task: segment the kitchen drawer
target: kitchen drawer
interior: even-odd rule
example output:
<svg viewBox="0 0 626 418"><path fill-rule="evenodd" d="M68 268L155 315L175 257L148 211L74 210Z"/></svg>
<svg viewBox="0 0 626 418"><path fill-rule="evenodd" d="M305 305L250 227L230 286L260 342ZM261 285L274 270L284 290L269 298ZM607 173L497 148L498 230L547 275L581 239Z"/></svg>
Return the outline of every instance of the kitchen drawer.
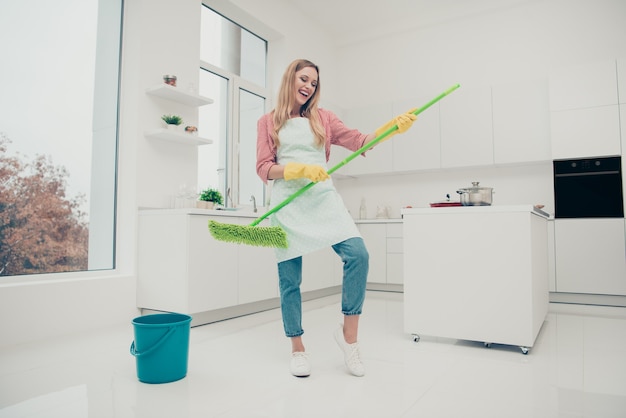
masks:
<svg viewBox="0 0 626 418"><path fill-rule="evenodd" d="M387 224L386 233L388 238L393 237L402 237L403 235L403 224L400 222L396 223L389 223Z"/></svg>
<svg viewBox="0 0 626 418"><path fill-rule="evenodd" d="M387 254L386 281L387 284L399 285L403 284L404 280L404 267L403 254Z"/></svg>
<svg viewBox="0 0 626 418"><path fill-rule="evenodd" d="M403 239L401 238L389 238L388 236L387 241L387 254L402 254L403 252Z"/></svg>

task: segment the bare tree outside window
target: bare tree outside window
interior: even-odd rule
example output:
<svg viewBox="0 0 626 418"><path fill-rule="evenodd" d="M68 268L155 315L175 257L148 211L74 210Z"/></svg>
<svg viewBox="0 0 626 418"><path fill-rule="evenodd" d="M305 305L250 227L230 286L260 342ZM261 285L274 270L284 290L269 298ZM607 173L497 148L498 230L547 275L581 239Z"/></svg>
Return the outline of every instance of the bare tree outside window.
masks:
<svg viewBox="0 0 626 418"><path fill-rule="evenodd" d="M11 157L6 153L11 141L0 133L0 276L87 270L88 252L88 229L84 214L80 209L84 196L68 198L66 194L68 172L61 167L55 167L50 160L44 156L38 156L31 161L24 161L17 157Z"/></svg>

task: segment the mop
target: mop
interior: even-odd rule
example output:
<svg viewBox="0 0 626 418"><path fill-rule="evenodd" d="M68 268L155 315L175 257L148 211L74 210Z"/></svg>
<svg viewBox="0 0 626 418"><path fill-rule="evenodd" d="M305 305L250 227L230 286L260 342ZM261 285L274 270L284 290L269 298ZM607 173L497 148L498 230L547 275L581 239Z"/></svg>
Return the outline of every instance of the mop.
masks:
<svg viewBox="0 0 626 418"><path fill-rule="evenodd" d="M248 225L225 224L210 220L208 227L211 234L215 239L220 241L259 246L281 248L288 248L287 237L285 231L278 226L263 227L257 225L266 218L275 213L304 193L316 184L314 181L306 185L294 193ZM399 128L396 124L388 129L356 151L351 154L336 165L327 171L329 175L333 173L351 161L355 158L373 147ZM461 86L457 83L421 107L410 113L418 115L449 94Z"/></svg>

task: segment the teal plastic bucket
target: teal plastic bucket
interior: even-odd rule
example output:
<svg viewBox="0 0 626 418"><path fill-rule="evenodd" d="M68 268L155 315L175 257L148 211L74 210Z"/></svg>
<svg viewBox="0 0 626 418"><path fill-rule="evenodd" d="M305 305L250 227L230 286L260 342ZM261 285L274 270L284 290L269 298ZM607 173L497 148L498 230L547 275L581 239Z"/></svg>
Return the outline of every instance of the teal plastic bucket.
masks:
<svg viewBox="0 0 626 418"><path fill-rule="evenodd" d="M134 326L134 340L131 345L130 352L136 359L137 374L139 381L146 383L163 383L172 382L183 378L187 375L190 326L191 317L187 315L174 313L163 313L142 316L135 318L132 322Z"/></svg>

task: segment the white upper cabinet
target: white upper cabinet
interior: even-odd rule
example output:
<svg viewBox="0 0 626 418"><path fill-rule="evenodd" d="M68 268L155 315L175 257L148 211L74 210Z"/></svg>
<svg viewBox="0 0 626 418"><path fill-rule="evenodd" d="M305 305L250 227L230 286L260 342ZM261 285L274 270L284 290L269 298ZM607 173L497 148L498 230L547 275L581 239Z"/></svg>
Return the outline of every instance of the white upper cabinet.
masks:
<svg viewBox="0 0 626 418"><path fill-rule="evenodd" d="M392 171L392 146L387 140L366 153L365 157L359 156L336 172L345 175L356 175L388 173ZM392 112L391 103L375 105L348 111L343 119L344 124L350 128L357 129L363 133L368 134L374 131L392 118ZM333 146L331 150L331 157L329 163L329 168L335 165L353 152L341 147Z"/></svg>
<svg viewBox="0 0 626 418"><path fill-rule="evenodd" d="M440 103L441 121L441 168L480 166L494 165L493 152L493 137L491 87L475 88L466 88L462 87Z"/></svg>
<svg viewBox="0 0 626 418"><path fill-rule="evenodd" d="M436 169L441 167L441 161L439 107L438 102L419 115L417 120L407 132L395 136L392 141L393 155L393 170L396 172L402 172L429 169ZM393 114L396 115L406 112L414 108L423 105L414 102L404 101L393 103Z"/></svg>
<svg viewBox="0 0 626 418"><path fill-rule="evenodd" d="M551 119L552 153L554 159L581 158L599 156L621 155L619 112L617 105L552 112Z"/></svg>
<svg viewBox="0 0 626 418"><path fill-rule="evenodd" d="M597 156L621 155L621 147L618 96L617 67L615 59L606 61L595 62L564 68L554 72L550 79L551 135L552 155L553 159L574 158L581 158Z"/></svg>
<svg viewBox="0 0 626 418"><path fill-rule="evenodd" d="M494 149L494 159L496 164L516 163L538 161L547 161L552 159L550 143L550 113L547 80L539 80L504 84L492 86Z"/></svg>
<svg viewBox="0 0 626 418"><path fill-rule="evenodd" d="M617 89L616 64L615 60L599 61L554 70L550 78L550 107L552 111L568 110L618 104Z"/></svg>
<svg viewBox="0 0 626 418"><path fill-rule="evenodd" d="M617 59L617 69L618 91L618 101L622 104L626 104L626 58L622 59Z"/></svg>

